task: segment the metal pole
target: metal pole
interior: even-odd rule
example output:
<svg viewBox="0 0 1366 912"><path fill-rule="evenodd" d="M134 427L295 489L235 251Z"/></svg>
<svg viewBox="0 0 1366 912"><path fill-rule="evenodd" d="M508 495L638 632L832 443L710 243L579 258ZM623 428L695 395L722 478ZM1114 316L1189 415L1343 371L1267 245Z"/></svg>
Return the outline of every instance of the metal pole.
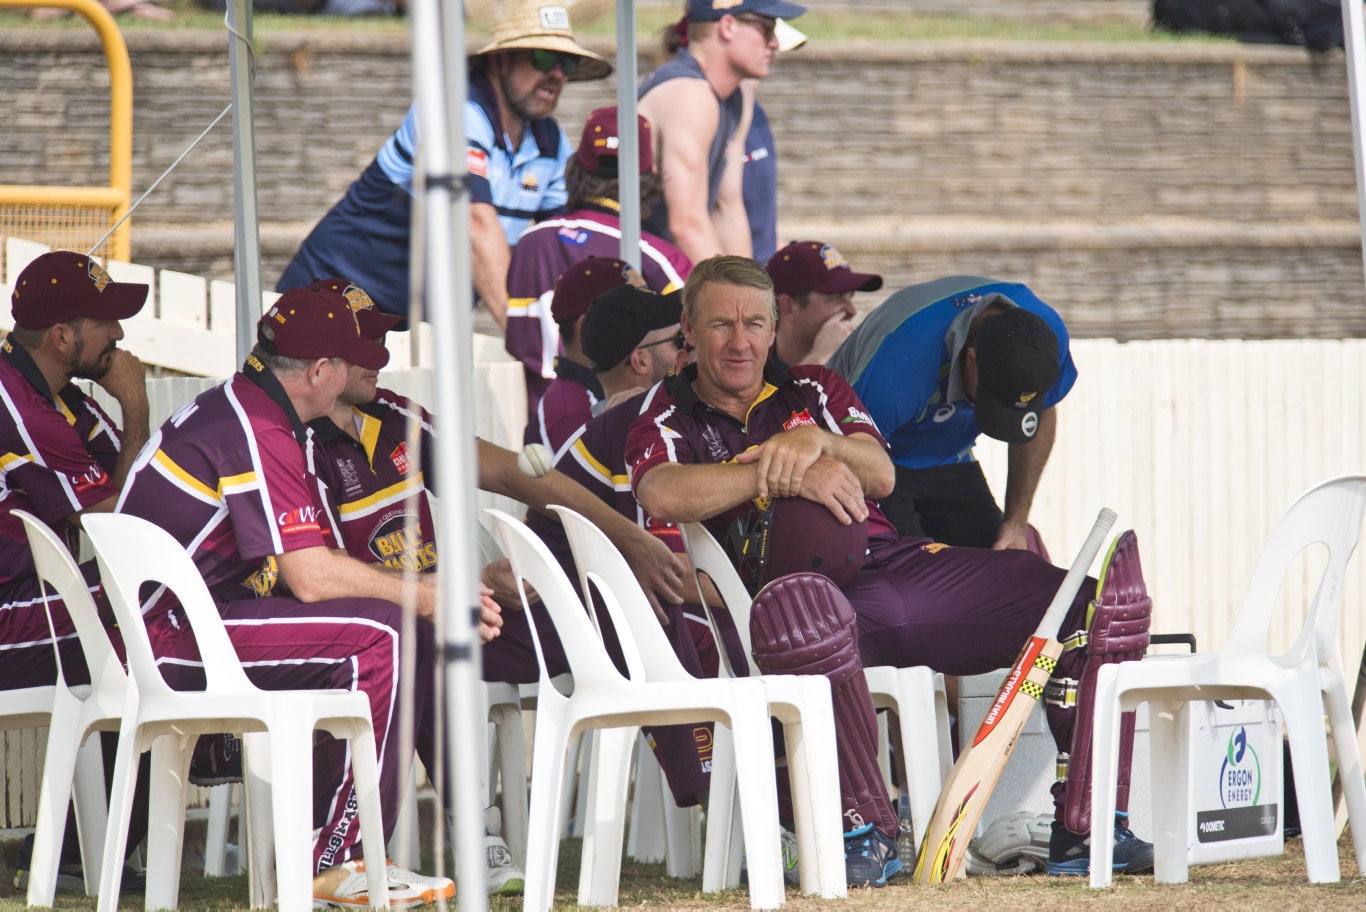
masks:
<svg viewBox="0 0 1366 912"><path fill-rule="evenodd" d="M639 145L638 132L634 127L637 115L636 87L638 82L637 73L635 4L632 0L617 0L616 26L617 52L616 74L617 80L618 129L620 141L618 163L631 163L618 169L621 210L620 215L620 258L639 269L641 265L640 246L641 219L640 204L640 183L638 167L632 166L639 161Z"/></svg>
<svg viewBox="0 0 1366 912"><path fill-rule="evenodd" d="M410 7L414 73L421 150L419 157L424 232L411 240L425 262L425 309L433 331L435 408L444 423L435 458L442 487L438 508L443 539L440 581L440 609L445 619L444 659L448 694L446 744L452 783L456 869L460 909L485 910L481 781L478 768L479 753L468 748L487 736L483 705L475 705L481 669L476 626L478 607L475 543L469 524L476 511L473 431L472 332L469 245L465 230L469 220L464 156L454 154L452 136L464 136L463 116L466 93L464 28L460 4L448 4L444 10L438 0L414 0Z"/></svg>
<svg viewBox="0 0 1366 912"><path fill-rule="evenodd" d="M233 100L234 203L234 235L236 298L237 362L241 363L249 352L255 337L255 326L261 312L261 263L254 128L252 34L252 0L234 0L229 6L231 92Z"/></svg>
<svg viewBox="0 0 1366 912"><path fill-rule="evenodd" d="M1366 263L1366 161L1363 146L1366 123L1366 100L1363 96L1362 78L1366 78L1366 29L1363 25L1363 13L1362 4L1355 2L1345 2L1341 4L1342 11L1349 87L1351 118L1353 130L1359 211L1363 240L1363 259Z"/></svg>

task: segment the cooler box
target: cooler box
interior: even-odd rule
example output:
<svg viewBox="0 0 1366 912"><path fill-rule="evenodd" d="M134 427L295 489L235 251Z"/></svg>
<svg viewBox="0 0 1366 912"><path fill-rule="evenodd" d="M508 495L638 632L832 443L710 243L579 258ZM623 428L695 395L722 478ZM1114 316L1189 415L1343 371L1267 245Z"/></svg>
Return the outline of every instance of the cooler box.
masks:
<svg viewBox="0 0 1366 912"><path fill-rule="evenodd" d="M1191 746L1189 780L1193 811L1189 826L1189 863L1200 864L1275 855L1283 851L1283 779L1282 728L1277 710L1267 701L1234 701L1225 708L1211 702L1193 702L1189 709ZM1050 789L1055 777L1056 749L1041 705L1032 714L1005 767L975 833L980 834L992 821L1017 811L1050 812L1053 806ZM1148 704L1137 709L1130 805L1130 826L1139 837L1152 840ZM1002 671L961 678L957 721L960 744L972 737L991 704L1006 672Z"/></svg>

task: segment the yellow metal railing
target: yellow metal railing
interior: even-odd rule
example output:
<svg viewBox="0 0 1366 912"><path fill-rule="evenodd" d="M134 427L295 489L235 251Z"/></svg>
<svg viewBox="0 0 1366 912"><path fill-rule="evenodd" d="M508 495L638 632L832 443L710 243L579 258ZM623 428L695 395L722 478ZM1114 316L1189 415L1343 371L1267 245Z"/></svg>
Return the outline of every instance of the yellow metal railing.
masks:
<svg viewBox="0 0 1366 912"><path fill-rule="evenodd" d="M90 22L101 40L110 73L110 130L109 185L101 187L0 185L0 236L25 238L57 248L88 252L129 209L131 201L132 113L132 74L126 44L113 16L96 0L0 0L0 8L42 7L73 11ZM129 222L125 222L93 252L103 259L130 260Z"/></svg>

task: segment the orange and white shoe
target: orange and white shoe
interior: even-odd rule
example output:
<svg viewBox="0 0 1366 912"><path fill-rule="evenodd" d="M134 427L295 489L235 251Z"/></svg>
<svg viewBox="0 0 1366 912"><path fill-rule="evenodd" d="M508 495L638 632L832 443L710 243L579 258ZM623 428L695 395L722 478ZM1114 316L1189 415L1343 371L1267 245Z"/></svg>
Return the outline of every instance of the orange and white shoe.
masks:
<svg viewBox="0 0 1366 912"><path fill-rule="evenodd" d="M313 888L315 908L363 908L369 906L368 891L369 881L363 859L355 859L328 869L315 876ZM449 878L424 876L389 863L386 870L388 882L390 908L394 910L407 909L455 897L455 885Z"/></svg>

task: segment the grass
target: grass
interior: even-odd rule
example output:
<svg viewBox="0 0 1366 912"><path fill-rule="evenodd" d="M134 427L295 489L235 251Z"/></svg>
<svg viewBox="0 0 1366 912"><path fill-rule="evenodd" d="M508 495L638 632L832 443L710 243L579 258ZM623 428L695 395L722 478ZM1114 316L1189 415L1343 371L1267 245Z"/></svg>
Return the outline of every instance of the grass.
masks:
<svg viewBox="0 0 1366 912"><path fill-rule="evenodd" d="M786 912L811 912L818 909L918 909L951 910L993 908L1001 910L1059 910L1086 907L1144 910L1234 908L1245 909L1366 909L1366 879L1348 877L1338 884L1308 885L1301 843L1292 839L1282 856L1191 868L1189 884L1156 885L1150 877L1121 877L1109 891L1091 891L1082 878L1057 879L1045 877L973 878L936 888L918 887L899 877L881 890L857 889L843 903L800 897L795 889L788 889ZM663 864L625 864L620 885L620 908L748 910L748 896L744 890L701 895L699 879L673 881L665 876ZM182 882L180 908L186 912L247 912L246 876L219 879L187 878ZM567 839L562 848L557 886L556 909L575 909L579 842ZM58 896L56 908L65 912L94 912L94 898ZM522 908L521 898L491 898L489 908L495 912L516 912ZM1349 873L1355 870L1349 837L1339 844L1341 869ZM24 908L21 896L0 897L0 912L17 912ZM141 897L125 897L119 908L135 912L142 908Z"/></svg>
<svg viewBox="0 0 1366 912"><path fill-rule="evenodd" d="M1128 42L1155 43L1229 41L1218 37L1153 32L1147 25L1122 16L1099 16L1092 19L1023 19L976 14L926 13L886 11L866 12L858 15L812 8L798 23L814 42L829 40L889 40L941 41L969 39L1122 43ZM256 33L289 30L342 30L401 35L408 27L406 20L397 18L343 18L255 13L252 26ZM172 21L160 22L125 16L118 20L124 30L222 29L223 15L199 8L190 0L161 0L176 13ZM674 5L663 7L652 6L637 11L637 32L641 42L651 41L661 28L678 18ZM0 28L88 28L83 20L68 18L37 23L27 18L27 11L0 10ZM614 15L576 26L576 34L599 36L614 35ZM484 31L471 27L471 34L482 35Z"/></svg>

